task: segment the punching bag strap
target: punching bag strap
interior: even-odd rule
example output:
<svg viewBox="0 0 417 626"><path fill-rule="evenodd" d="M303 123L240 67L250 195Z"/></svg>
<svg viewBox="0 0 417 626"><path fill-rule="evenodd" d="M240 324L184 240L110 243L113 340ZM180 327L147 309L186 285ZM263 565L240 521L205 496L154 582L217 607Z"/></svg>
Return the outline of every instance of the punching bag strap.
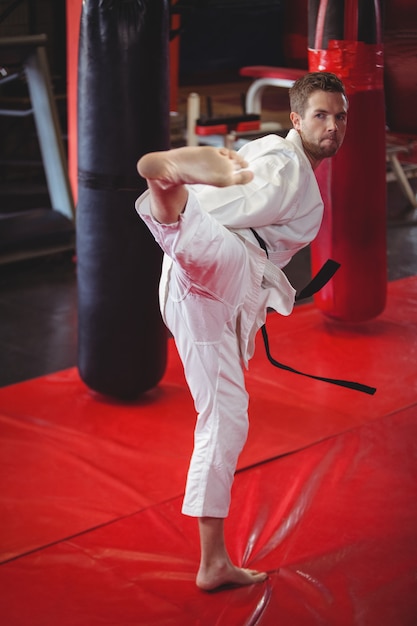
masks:
<svg viewBox="0 0 417 626"><path fill-rule="evenodd" d="M269 346L269 340L265 323L261 329L267 356L270 363L276 367L302 376L344 387L371 395L375 394L376 388L355 382L312 375L300 371L279 362L272 357ZM328 260L316 275L296 296L297 301L311 296L324 286L333 276L340 266L340 264L332 260ZM250 229L260 245L268 257L268 254L265 242L254 229Z"/></svg>

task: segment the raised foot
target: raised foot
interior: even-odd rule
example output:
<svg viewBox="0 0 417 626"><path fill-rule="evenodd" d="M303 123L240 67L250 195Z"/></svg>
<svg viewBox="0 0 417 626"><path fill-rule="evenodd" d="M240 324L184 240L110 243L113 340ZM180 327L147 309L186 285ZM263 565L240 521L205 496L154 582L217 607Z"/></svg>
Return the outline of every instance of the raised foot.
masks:
<svg viewBox="0 0 417 626"><path fill-rule="evenodd" d="M182 147L166 151L156 152L147 154L140 159L137 166L139 174L146 179L159 182L162 187L170 187L189 183L190 184L198 183L224 187L237 184L245 184L251 181L254 173L244 169L248 166L246 162L237 152L223 148L207 147Z"/></svg>
<svg viewBox="0 0 417 626"><path fill-rule="evenodd" d="M229 565L229 566L216 569L205 570L201 568L197 576L196 584L201 590L210 591L221 590L222 588L244 586L260 583L265 581L268 577L267 573Z"/></svg>

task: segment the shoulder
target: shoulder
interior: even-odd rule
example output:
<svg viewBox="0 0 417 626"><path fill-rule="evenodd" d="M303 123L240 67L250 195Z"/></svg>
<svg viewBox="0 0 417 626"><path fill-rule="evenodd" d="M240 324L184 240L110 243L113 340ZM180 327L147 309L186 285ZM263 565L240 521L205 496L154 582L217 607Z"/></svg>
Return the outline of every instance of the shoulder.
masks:
<svg viewBox="0 0 417 626"><path fill-rule="evenodd" d="M287 139L277 135L271 134L251 141L246 144L239 150L239 154L243 154L244 158L250 161L257 158L271 154L284 154L287 152L294 152L294 144Z"/></svg>
<svg viewBox="0 0 417 626"><path fill-rule="evenodd" d="M272 164L281 168L286 166L290 167L294 166L305 173L313 173L310 162L305 154L300 137L297 131L291 129L285 138L277 135L272 134L249 142L240 149L239 153L247 160L249 164L259 161Z"/></svg>
<svg viewBox="0 0 417 626"><path fill-rule="evenodd" d="M291 131L286 138L275 135L269 135L253 141L243 146L239 152L246 160L249 168L255 175L254 184L262 185L270 182L276 187L300 192L309 183L310 179L315 179L311 165L305 154L301 144L297 146L298 134L295 130L295 137Z"/></svg>

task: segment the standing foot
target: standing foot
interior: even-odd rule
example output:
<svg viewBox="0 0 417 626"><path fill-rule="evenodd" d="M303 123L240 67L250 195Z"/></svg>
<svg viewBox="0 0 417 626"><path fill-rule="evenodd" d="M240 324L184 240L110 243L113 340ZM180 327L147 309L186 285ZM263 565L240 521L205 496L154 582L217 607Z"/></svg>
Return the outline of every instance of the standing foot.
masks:
<svg viewBox="0 0 417 626"><path fill-rule="evenodd" d="M196 581L197 586L204 591L212 591L227 586L245 586L263 582L269 577L267 573L249 569L236 567L231 562L224 565L207 568L200 567Z"/></svg>

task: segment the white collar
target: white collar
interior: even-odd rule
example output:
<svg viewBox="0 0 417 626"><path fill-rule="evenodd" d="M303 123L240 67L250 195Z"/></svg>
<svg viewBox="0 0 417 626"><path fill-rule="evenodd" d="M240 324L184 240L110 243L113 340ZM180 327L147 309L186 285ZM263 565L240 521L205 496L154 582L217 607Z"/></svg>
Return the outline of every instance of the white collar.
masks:
<svg viewBox="0 0 417 626"><path fill-rule="evenodd" d="M286 139L290 141L291 143L295 145L312 168L311 163L306 154L304 150L303 144L300 136L298 132L293 128L292 129L291 128L286 136Z"/></svg>

